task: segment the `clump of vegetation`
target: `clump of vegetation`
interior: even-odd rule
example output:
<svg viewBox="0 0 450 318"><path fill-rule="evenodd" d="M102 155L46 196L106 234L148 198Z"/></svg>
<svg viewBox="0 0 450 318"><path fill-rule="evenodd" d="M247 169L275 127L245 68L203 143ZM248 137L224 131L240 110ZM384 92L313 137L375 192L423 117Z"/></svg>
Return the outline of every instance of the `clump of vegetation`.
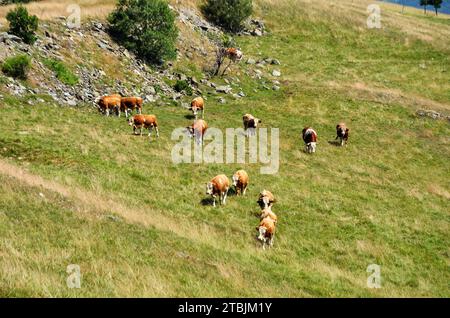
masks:
<svg viewBox="0 0 450 318"><path fill-rule="evenodd" d="M26 55L20 55L8 58L3 62L2 67L2 72L8 76L19 79L26 79L28 71L31 65L31 58Z"/></svg>
<svg viewBox="0 0 450 318"><path fill-rule="evenodd" d="M243 29L245 20L249 18L253 11L252 0L206 0L206 2L202 5L201 9L206 18L210 21L219 26L220 26L228 31L236 33Z"/></svg>
<svg viewBox="0 0 450 318"><path fill-rule="evenodd" d="M8 20L10 26L9 33L10 33L19 37L27 44L34 44L37 38L35 33L38 28L38 20L37 16L33 15L29 15L27 9L21 5L13 10L9 11L5 18Z"/></svg>
<svg viewBox="0 0 450 318"><path fill-rule="evenodd" d="M58 79L63 83L67 85L71 85L72 86L77 84L79 80L77 76L68 68L66 66L63 62L53 59L44 59L44 65L46 66L53 71Z"/></svg>
<svg viewBox="0 0 450 318"><path fill-rule="evenodd" d="M176 56L176 40L178 36L178 30L175 21L175 17L168 5L165 1L159 0L119 0L116 9L112 12L108 18L110 25L110 31L113 37L128 49L135 52L138 56L151 63L156 64L163 64L165 60L174 59Z"/></svg>
<svg viewBox="0 0 450 318"><path fill-rule="evenodd" d="M188 83L187 81L183 80L177 80L177 81L174 86L175 91L179 92L183 92L184 91L187 95L191 96L193 94L193 90L192 89Z"/></svg>

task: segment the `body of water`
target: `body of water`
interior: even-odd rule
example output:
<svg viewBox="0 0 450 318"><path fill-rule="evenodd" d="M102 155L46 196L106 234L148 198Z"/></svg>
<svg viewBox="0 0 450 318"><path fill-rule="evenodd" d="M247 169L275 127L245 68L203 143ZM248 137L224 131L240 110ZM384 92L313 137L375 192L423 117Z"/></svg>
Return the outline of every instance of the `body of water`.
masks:
<svg viewBox="0 0 450 318"><path fill-rule="evenodd" d="M381 1L386 2L395 3L401 5L404 3L405 5L406 6L419 8L423 10L425 8L422 6L420 6L420 0L383 0ZM443 13L450 14L450 0L444 0L442 4L440 9L438 9L438 13ZM432 13L434 13L434 9L435 10L433 5L428 5L426 9Z"/></svg>

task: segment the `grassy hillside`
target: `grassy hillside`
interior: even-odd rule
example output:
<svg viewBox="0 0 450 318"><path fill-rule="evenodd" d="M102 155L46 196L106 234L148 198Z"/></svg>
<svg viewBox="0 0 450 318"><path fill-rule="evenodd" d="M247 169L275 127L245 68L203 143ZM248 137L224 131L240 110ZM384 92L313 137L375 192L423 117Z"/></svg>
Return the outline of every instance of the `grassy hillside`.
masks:
<svg viewBox="0 0 450 318"><path fill-rule="evenodd" d="M236 39L248 58L274 57L280 60L282 89L278 92L263 89L264 84L246 75L252 67L243 63L228 76L239 78L247 97L236 100L227 97L227 105L218 104L216 97L209 96L205 118L211 126L219 128L240 127L243 114L249 112L263 119L263 126L280 128L280 172L275 175L259 175L260 164L198 165L175 165L171 163L171 131L189 124L186 110L176 106L159 107L149 104L144 107L145 112L157 114L161 127L161 139L149 143L147 138L133 136L124 118L105 118L89 105L77 109L55 106L47 96L41 96L45 102L29 106L29 96L18 98L5 94L0 106L0 296L125 296L146 296L345 297L450 297L449 272L450 129L449 122L418 118L414 114L417 107L450 112L450 43L443 41L450 32L447 17L424 19L414 11L402 16L394 5L383 5L383 30L370 30L365 27L367 1L333 1L257 0L255 16L262 16L273 34L261 38L241 37ZM252 179L246 198L230 196L226 207L214 208L205 204L204 184L217 174L224 173L229 176L240 167L246 169ZM264 188L271 190L279 200L274 209L280 219L274 249L263 251L255 240L259 209L255 202L257 194ZM319 133L318 152L314 155L305 155L300 137L301 128L311 124ZM350 145L342 149L331 144L338 121L345 121L351 129ZM367 289L367 266L374 263L381 266L382 289ZM68 289L66 267L70 264L81 265L82 289ZM175 67L199 73L188 60L181 59Z"/></svg>

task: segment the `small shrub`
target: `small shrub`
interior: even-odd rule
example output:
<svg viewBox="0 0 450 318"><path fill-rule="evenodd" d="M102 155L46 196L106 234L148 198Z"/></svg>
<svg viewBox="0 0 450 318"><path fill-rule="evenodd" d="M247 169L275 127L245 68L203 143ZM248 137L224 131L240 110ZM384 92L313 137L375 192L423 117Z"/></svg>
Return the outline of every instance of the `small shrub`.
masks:
<svg viewBox="0 0 450 318"><path fill-rule="evenodd" d="M207 0L201 7L202 12L208 20L217 25L220 26L228 31L236 33L242 30L246 19L249 18L252 13L253 9L252 4L252 0Z"/></svg>
<svg viewBox="0 0 450 318"><path fill-rule="evenodd" d="M54 72L56 76L62 83L73 86L77 84L79 80L77 76L60 61L53 59L45 59L44 61L44 65L45 65Z"/></svg>
<svg viewBox="0 0 450 318"><path fill-rule="evenodd" d="M116 9L112 12L108 18L110 24L109 29L111 34L114 38L128 49L134 52L143 59L154 64L162 64L165 59L174 59L176 56L176 42L178 35L178 30L175 21L175 16L165 1L161 0L119 0Z"/></svg>
<svg viewBox="0 0 450 318"><path fill-rule="evenodd" d="M12 57L8 58L3 62L2 67L2 72L6 74L8 76L20 79L26 79L28 71L31 65L31 59L26 55L19 55Z"/></svg>
<svg viewBox="0 0 450 318"><path fill-rule="evenodd" d="M179 80L175 83L174 87L175 91L180 92L184 91L187 95L191 96L193 94L193 90L192 89L188 83L187 81L183 80Z"/></svg>
<svg viewBox="0 0 450 318"><path fill-rule="evenodd" d="M27 9L20 4L16 9L9 11L6 17L10 25L9 33L10 33L19 37L27 44L32 44L36 41L36 37L35 32L38 28L38 19L35 15L31 16L28 13Z"/></svg>

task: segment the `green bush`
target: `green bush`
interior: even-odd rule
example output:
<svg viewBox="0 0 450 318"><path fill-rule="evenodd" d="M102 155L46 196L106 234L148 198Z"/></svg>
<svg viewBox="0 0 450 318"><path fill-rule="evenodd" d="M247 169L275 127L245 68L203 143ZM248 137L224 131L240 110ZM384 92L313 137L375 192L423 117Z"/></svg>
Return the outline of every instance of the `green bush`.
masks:
<svg viewBox="0 0 450 318"><path fill-rule="evenodd" d="M26 79L28 71L31 65L31 59L26 55L19 55L12 57L8 58L3 62L2 67L2 72L6 74L8 76L20 79Z"/></svg>
<svg viewBox="0 0 450 318"><path fill-rule="evenodd" d="M44 65L46 66L54 72L56 76L62 83L73 86L77 84L79 80L77 76L60 61L53 59L45 59L44 61Z"/></svg>
<svg viewBox="0 0 450 318"><path fill-rule="evenodd" d="M184 91L187 95L191 96L193 94L193 90L192 89L188 83L187 81L183 80L177 80L177 81L174 86L175 91L180 92Z"/></svg>
<svg viewBox="0 0 450 318"><path fill-rule="evenodd" d="M35 15L31 16L28 13L27 9L20 4L16 9L9 11L6 16L10 26L9 33L10 33L19 37L27 44L32 44L36 41L36 37L35 32L38 28L38 19Z"/></svg>
<svg viewBox="0 0 450 318"><path fill-rule="evenodd" d="M208 20L217 25L220 26L228 31L236 33L242 30L246 19L249 18L252 13L253 9L252 4L252 0L207 0L201 7L202 12Z"/></svg>
<svg viewBox="0 0 450 318"><path fill-rule="evenodd" d="M175 16L165 1L159 0L119 0L116 9L112 12L108 18L110 24L109 29L112 36L120 43L143 59L151 63L158 64L162 64L167 59L174 59L176 56L176 42L178 35L178 30L175 21Z"/></svg>

